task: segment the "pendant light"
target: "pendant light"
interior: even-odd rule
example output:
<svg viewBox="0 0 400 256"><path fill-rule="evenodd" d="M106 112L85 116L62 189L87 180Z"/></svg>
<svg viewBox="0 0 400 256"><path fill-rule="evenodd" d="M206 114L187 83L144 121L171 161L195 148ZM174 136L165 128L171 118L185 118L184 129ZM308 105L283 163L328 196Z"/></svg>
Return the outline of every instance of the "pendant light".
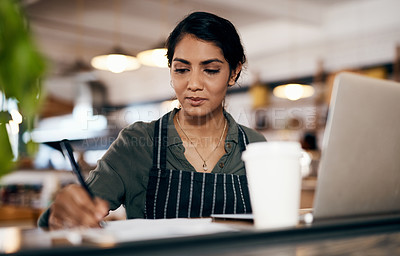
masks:
<svg viewBox="0 0 400 256"><path fill-rule="evenodd" d="M290 83L288 84L280 85L274 88L273 91L273 95L280 98L288 99L292 101L295 101L300 99L303 98L311 97L314 93L314 88L312 87L313 86L296 83Z"/></svg>
<svg viewBox="0 0 400 256"><path fill-rule="evenodd" d="M95 68L101 70L105 70L110 71L114 73L120 73L125 71L129 71L138 69L141 65L137 58L129 55L120 47L116 46L110 53L94 57L91 61L91 65Z"/></svg>
<svg viewBox="0 0 400 256"><path fill-rule="evenodd" d="M92 58L91 63L92 66L97 69L110 71L114 73L120 73L125 71L129 71L138 69L141 65L136 57L132 56L122 49L120 45L120 34L119 30L120 26L120 0L114 0L114 33L115 33L114 37L116 41L113 48L109 53Z"/></svg>
<svg viewBox="0 0 400 256"><path fill-rule="evenodd" d="M168 60L166 56L167 52L167 48L155 48L153 49L147 50L140 52L137 56L137 57L141 64L148 66L164 68L168 68Z"/></svg>
<svg viewBox="0 0 400 256"><path fill-rule="evenodd" d="M291 82L286 84L280 85L273 89L273 95L277 97L287 99L293 101L300 100L298 99L310 97L314 94L314 87L310 85L302 84L296 79L290 79ZM288 61L289 65L288 70L295 70L297 60L295 56L296 44L296 30L293 28L297 26L297 24L295 21L291 20L289 23L289 27L288 32L289 36L288 41L289 42L288 47L289 58ZM292 5L289 10L293 15L297 10L297 5ZM293 73L289 75L293 78Z"/></svg>
<svg viewBox="0 0 400 256"><path fill-rule="evenodd" d="M161 34L161 38L162 43L159 44L154 48L142 51L137 54L137 57L141 64L148 66L155 67L164 68L168 68L167 50L165 47L165 39ZM165 30L164 32L168 33L167 24L168 23L167 16L167 1L163 0L160 0L160 5L161 7L160 12L160 31Z"/></svg>
<svg viewBox="0 0 400 256"><path fill-rule="evenodd" d="M79 25L77 26L76 31L75 57L75 61L65 69L61 71L63 75L74 75L84 73L90 73L93 69L87 62L83 56L84 54L83 38L85 33L84 32L83 17L85 5L83 0L75 0L76 15L76 19Z"/></svg>

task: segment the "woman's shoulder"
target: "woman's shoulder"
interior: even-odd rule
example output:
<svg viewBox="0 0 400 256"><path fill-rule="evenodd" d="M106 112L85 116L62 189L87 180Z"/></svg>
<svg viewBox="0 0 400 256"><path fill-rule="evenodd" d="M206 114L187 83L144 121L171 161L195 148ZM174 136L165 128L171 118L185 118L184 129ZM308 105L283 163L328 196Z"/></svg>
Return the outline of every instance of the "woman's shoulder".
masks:
<svg viewBox="0 0 400 256"><path fill-rule="evenodd" d="M152 137L154 131L155 125L156 120L155 120L148 122L142 121L138 121L131 124L124 128L121 132L122 134L127 135L140 135L142 136L147 134L147 135Z"/></svg>
<svg viewBox="0 0 400 256"><path fill-rule="evenodd" d="M154 136L154 132L157 120L158 121L165 116L162 116L158 119L157 119L150 121L137 121L129 125L121 130L118 137L118 140L126 141L131 142L138 142L142 143L146 142L147 144L152 145L152 143ZM164 115L166 116L169 115L168 117L170 117L170 113L174 113L172 111ZM169 122L172 122L170 118Z"/></svg>
<svg viewBox="0 0 400 256"><path fill-rule="evenodd" d="M153 137L156 122L166 116L168 116L170 120L176 110L173 110L157 119L150 121L137 121L131 124L124 128L121 132L128 135L137 134L143 135L147 134L148 136Z"/></svg>
<svg viewBox="0 0 400 256"><path fill-rule="evenodd" d="M264 135L257 131L253 129L243 125L239 124L240 126L244 131L248 138L249 142L249 143L256 142L266 141L266 139Z"/></svg>
<svg viewBox="0 0 400 256"><path fill-rule="evenodd" d="M112 144L112 148L116 147L119 148L124 148L129 151L131 149L137 146L152 145L155 124L155 121L148 122L138 121L131 124L122 129L119 133L116 139Z"/></svg>
<svg viewBox="0 0 400 256"><path fill-rule="evenodd" d="M249 143L256 142L266 141L266 139L264 136L264 135L253 129L244 125L237 123L235 119L233 118L231 114L225 111L224 110L224 114L230 123L230 126L232 126L238 125L242 128L246 135L249 141Z"/></svg>

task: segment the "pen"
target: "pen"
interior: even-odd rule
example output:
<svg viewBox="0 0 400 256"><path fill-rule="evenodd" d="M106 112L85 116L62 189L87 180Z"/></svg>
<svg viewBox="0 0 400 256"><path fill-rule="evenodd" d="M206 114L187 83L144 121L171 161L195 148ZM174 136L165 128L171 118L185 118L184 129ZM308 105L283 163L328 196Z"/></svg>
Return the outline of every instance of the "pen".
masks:
<svg viewBox="0 0 400 256"><path fill-rule="evenodd" d="M67 139L65 139L60 142L60 146L64 156L68 158L71 164L72 168L73 171L76 176L77 177L80 184L85 190L91 198L93 201L95 197L94 195L86 183L82 175L81 170L73 155L73 151L72 147ZM99 222L100 226L103 227L107 224L103 221L103 220Z"/></svg>
<svg viewBox="0 0 400 256"><path fill-rule="evenodd" d="M60 145L64 155L65 156L69 159L72 166L72 169L74 173L77 177L81 186L83 187L90 196L92 200L94 199L94 195L93 194L87 185L81 173L80 167L79 166L75 160L73 155L73 151L71 146L68 140L65 139L60 142Z"/></svg>

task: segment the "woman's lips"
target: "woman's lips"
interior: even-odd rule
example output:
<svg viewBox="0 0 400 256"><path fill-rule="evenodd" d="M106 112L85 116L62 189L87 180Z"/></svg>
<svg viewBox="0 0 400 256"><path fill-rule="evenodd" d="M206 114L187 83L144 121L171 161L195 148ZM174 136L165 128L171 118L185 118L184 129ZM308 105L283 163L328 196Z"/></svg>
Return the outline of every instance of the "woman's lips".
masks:
<svg viewBox="0 0 400 256"><path fill-rule="evenodd" d="M203 104L206 100L205 98L197 97L188 97L185 99L187 99L189 103L193 106L199 106Z"/></svg>

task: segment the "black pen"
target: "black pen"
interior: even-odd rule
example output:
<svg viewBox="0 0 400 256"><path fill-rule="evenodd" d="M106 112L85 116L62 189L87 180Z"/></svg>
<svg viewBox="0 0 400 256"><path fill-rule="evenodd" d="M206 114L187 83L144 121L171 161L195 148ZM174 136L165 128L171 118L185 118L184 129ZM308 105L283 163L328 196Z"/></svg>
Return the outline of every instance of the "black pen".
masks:
<svg viewBox="0 0 400 256"><path fill-rule="evenodd" d="M94 199L94 195L93 194L87 185L81 173L80 167L79 166L75 160L74 156L73 155L73 151L71 146L68 140L65 139L60 142L60 144L61 148L64 155L65 156L69 159L70 163L71 163L72 169L74 173L77 177L81 185L86 191L90 196L92 200Z"/></svg>
<svg viewBox="0 0 400 256"><path fill-rule="evenodd" d="M64 139L59 143L64 156L68 158L71 164L73 172L77 177L80 184L85 190L91 198L93 200L96 198L86 183L82 175L81 170L73 155L73 151L72 147L67 139ZM106 226L104 221L100 221L100 226L102 227Z"/></svg>

